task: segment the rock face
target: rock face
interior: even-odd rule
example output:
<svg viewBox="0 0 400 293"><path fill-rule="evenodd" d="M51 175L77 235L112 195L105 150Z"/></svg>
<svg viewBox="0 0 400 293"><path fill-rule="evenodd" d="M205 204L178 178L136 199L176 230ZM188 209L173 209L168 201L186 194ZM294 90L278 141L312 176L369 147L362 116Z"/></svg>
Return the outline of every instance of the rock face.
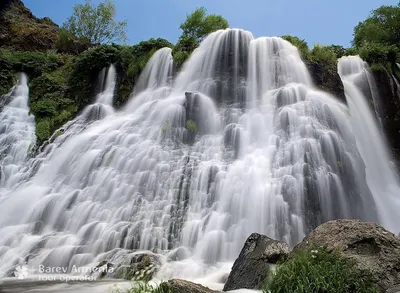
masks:
<svg viewBox="0 0 400 293"><path fill-rule="evenodd" d="M266 236L255 233L253 233L246 241L244 246L241 251L233 266L230 274L223 290L226 291L240 289L244 288L249 289L259 289L265 279L267 278L271 265L276 263L289 254L290 250L289 246L285 243L274 240Z"/></svg>
<svg viewBox="0 0 400 293"><path fill-rule="evenodd" d="M175 279L173 279L163 283L160 286L162 292L184 293L219 293L219 291L215 291L201 285L193 283L188 281Z"/></svg>
<svg viewBox="0 0 400 293"><path fill-rule="evenodd" d="M294 248L293 252L300 250L309 250L316 246L325 246L329 251L338 250L344 258L354 261L358 270L371 270L382 293L388 289L400 284L400 240L392 233L373 223L366 223L356 220L336 220L322 224L313 231L299 244Z"/></svg>
<svg viewBox="0 0 400 293"><path fill-rule="evenodd" d="M306 64L312 78L316 86L320 89L327 92L332 94L345 104L346 100L344 91L344 87L337 70L337 64L333 62L325 63L317 63L312 61L306 60Z"/></svg>
<svg viewBox="0 0 400 293"><path fill-rule="evenodd" d="M375 79L377 86L378 91L380 98L380 116L386 136L389 141L396 159L400 162L400 122L399 124L400 116L400 89L399 82L385 70L380 70L372 72ZM399 167L400 170L400 164Z"/></svg>
<svg viewBox="0 0 400 293"><path fill-rule="evenodd" d="M0 46L3 46L11 48L15 50L42 51L55 48L58 37L59 28L52 20L46 17L42 19L36 18L29 9L26 8L21 0L6 0L2 1L0 9Z"/></svg>

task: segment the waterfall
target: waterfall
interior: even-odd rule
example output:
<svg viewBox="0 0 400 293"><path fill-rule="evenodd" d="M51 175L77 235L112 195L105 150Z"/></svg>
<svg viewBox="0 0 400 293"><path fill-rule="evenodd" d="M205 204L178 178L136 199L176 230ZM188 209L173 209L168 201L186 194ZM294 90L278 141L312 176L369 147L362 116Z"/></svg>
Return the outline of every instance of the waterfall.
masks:
<svg viewBox="0 0 400 293"><path fill-rule="evenodd" d="M246 238L253 232L259 232L295 245L312 229L324 221L340 218L355 218L378 222L382 217L381 206L365 172L366 157L358 144L358 131L348 108L329 94L316 90L296 48L278 37L254 39L251 33L236 28L211 33L195 51L173 81L171 75L172 61L170 49L164 48L154 54L139 79L130 101L120 111L113 110L90 122L86 115L96 107L110 107L114 89L106 89L109 98L89 106L80 116L65 126L63 131L42 154L42 162L32 176L9 193L0 205L0 271L7 275L19 264L71 267L91 264L124 252L149 250L170 256L179 250L184 252L186 260L166 262L158 276L192 278L201 277L214 268L224 268L236 258Z"/></svg>
<svg viewBox="0 0 400 293"><path fill-rule="evenodd" d="M166 86L172 76L173 70L173 59L171 53L173 49L167 48L162 48L155 53L151 58L143 70L135 87L134 93L139 93L146 90L158 88Z"/></svg>
<svg viewBox="0 0 400 293"><path fill-rule="evenodd" d="M362 78L368 69L367 65L357 56L350 56L341 58L338 65L340 75L344 84L346 97L348 103L351 116L351 123L356 139L358 148L365 163L366 167L367 183L374 197L382 223L387 228L397 232L399 228L400 216L398 211L400 210L400 181L392 163L393 159L386 144L386 140L383 136L369 105L368 97L364 95L364 91L370 87L369 81Z"/></svg>
<svg viewBox="0 0 400 293"><path fill-rule="evenodd" d="M28 159L29 153L33 148L36 142L35 129L35 121L34 116L29 114L28 98L29 98L28 80L25 74L21 73L19 77L18 85L13 88L10 93L2 97L0 119L1 123L0 130L0 188L5 188L9 189L19 182L17 174L20 174L21 165Z"/></svg>
<svg viewBox="0 0 400 293"><path fill-rule="evenodd" d="M103 69L102 72L101 76L102 75L101 89L101 93L98 94L96 101L96 103L107 105L112 105L115 87L116 81L116 70L114 65L109 65L111 66L107 69L109 70ZM106 74L103 73L104 72L106 72ZM105 81L104 83L102 82Z"/></svg>

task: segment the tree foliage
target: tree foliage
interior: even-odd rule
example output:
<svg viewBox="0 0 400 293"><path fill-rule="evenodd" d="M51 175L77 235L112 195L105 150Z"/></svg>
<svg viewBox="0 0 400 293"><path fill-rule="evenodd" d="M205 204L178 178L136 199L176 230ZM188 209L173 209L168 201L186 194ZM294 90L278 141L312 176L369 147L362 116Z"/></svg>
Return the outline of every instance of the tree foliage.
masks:
<svg viewBox="0 0 400 293"><path fill-rule="evenodd" d="M182 35L194 38L197 42L201 42L207 35L213 32L221 29L225 29L229 27L229 23L226 19L219 15L212 14L207 16L207 11L204 7L200 7L187 16L186 20L180 25L180 29L184 32Z"/></svg>
<svg viewBox="0 0 400 293"><path fill-rule="evenodd" d="M91 4L90 0L88 0L83 4L74 5L73 14L62 27L69 31L79 39L87 39L96 44L126 41L126 37L125 30L127 25L126 21L119 22L115 21L116 8L114 3L110 0L106 0L97 6Z"/></svg>
<svg viewBox="0 0 400 293"><path fill-rule="evenodd" d="M336 62L337 57L332 46L325 46L318 44L317 44L311 49L309 59L312 61L325 63L332 62Z"/></svg>
<svg viewBox="0 0 400 293"><path fill-rule="evenodd" d="M353 44L362 58L372 64L380 64L386 66L389 70L391 66L386 64L393 64L400 61L400 3L395 6L382 6L372 12L369 18L364 21L359 23L354 30L354 35Z"/></svg>
<svg viewBox="0 0 400 293"><path fill-rule="evenodd" d="M384 45L395 45L400 47L400 3L396 6L382 6L372 12L369 18L362 22L357 25L354 30L354 36L353 45L358 48L362 47L366 43L378 43Z"/></svg>

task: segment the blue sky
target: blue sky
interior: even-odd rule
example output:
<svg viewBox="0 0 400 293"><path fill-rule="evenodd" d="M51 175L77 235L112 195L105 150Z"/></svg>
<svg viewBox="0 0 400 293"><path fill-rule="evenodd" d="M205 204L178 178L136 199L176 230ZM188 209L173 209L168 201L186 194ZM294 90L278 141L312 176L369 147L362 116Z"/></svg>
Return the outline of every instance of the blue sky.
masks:
<svg viewBox="0 0 400 293"><path fill-rule="evenodd" d="M198 7L202 6L206 7L209 13L219 14L225 17L233 28L241 28L251 31L255 37L266 36L277 36L289 34L305 39L311 46L317 42L325 45L338 44L346 47L350 46L354 27L368 16L370 11L382 5L396 5L399 0L264 0L114 0L117 8L117 20L128 20L127 36L129 44L134 44L146 39L161 37L175 44L180 34L179 25L185 19L186 15ZM47 16L60 25L71 15L73 6L77 3L83 3L85 0L22 0L25 4L36 16L41 17ZM91 0L95 5L102 0Z"/></svg>

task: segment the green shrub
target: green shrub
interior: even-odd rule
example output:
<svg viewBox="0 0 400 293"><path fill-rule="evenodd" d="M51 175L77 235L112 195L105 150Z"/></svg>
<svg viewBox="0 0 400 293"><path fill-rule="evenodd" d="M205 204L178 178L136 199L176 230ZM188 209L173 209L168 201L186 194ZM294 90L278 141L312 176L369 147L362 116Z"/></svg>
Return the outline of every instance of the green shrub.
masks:
<svg viewBox="0 0 400 293"><path fill-rule="evenodd" d="M68 81L68 87L67 98L74 100L80 109L89 104L95 95L95 89L99 73L103 68L119 61L120 57L119 50L115 47L107 45L103 45L91 48L84 52L75 59L70 77Z"/></svg>
<svg viewBox="0 0 400 293"><path fill-rule="evenodd" d="M173 55L174 61L175 66L180 67L183 65L186 60L190 57L190 53L186 51L180 51L178 52L177 52Z"/></svg>
<svg viewBox="0 0 400 293"><path fill-rule="evenodd" d="M46 140L51 136L51 126L49 121L47 120L37 120L36 127L37 145L38 146L39 146Z"/></svg>
<svg viewBox="0 0 400 293"><path fill-rule="evenodd" d="M195 122L196 121L191 120L187 120L186 123L186 128L188 132L192 133L196 133L198 132L198 128Z"/></svg>
<svg viewBox="0 0 400 293"><path fill-rule="evenodd" d="M307 42L303 39L301 39L295 36L287 35L285 35L281 37L281 38L289 42L293 45L297 47L299 51L304 58L307 58L309 53L309 48Z"/></svg>
<svg viewBox="0 0 400 293"><path fill-rule="evenodd" d="M359 53L360 57L366 61L371 64L378 63L383 64L396 62L399 58L400 52L399 48L394 45L386 45L374 43L364 43L364 45L359 48Z"/></svg>
<svg viewBox="0 0 400 293"><path fill-rule="evenodd" d="M12 60L10 60L5 56L4 55L2 50L0 50L0 96L7 93L14 84L16 79L16 75L14 69L13 71L14 64Z"/></svg>
<svg viewBox="0 0 400 293"><path fill-rule="evenodd" d="M43 73L50 72L56 69L60 66L60 60L58 55L54 53L48 52L50 53L38 52L16 52L15 56L18 60L18 66L17 70L21 72L25 72L30 78L38 77Z"/></svg>
<svg viewBox="0 0 400 293"><path fill-rule="evenodd" d="M31 105L31 112L34 113L35 117L38 118L44 118L51 117L57 114L57 104L54 100L46 99L42 99L37 102L32 104Z"/></svg>
<svg viewBox="0 0 400 293"><path fill-rule="evenodd" d="M332 62L336 62L337 58L335 53L331 47L327 46L323 46L319 44L316 44L312 49L310 52L309 58L311 61L318 62L327 63Z"/></svg>
<svg viewBox="0 0 400 293"><path fill-rule="evenodd" d="M50 72L56 69L61 65L62 61L58 55L52 52L39 52L35 51L29 52L12 51L4 49L0 49L0 59L3 66L14 72L25 72L30 78L34 78L39 76L43 73Z"/></svg>
<svg viewBox="0 0 400 293"><path fill-rule="evenodd" d="M151 51L160 49L166 47L173 48L173 46L170 42L166 40L161 38L156 38L158 39L151 38L150 40L144 41L141 42L136 45L132 46L132 52L136 59L138 59L146 55Z"/></svg>
<svg viewBox="0 0 400 293"><path fill-rule="evenodd" d="M70 32L67 30L63 28L61 28L58 34L58 38L56 44L56 48L58 53L79 54L83 52L93 46L93 44L87 39L83 37L82 38L78 38Z"/></svg>
<svg viewBox="0 0 400 293"><path fill-rule="evenodd" d="M342 46L338 45L329 45L331 46L326 46L326 48L331 50L335 55L337 59L341 58L341 57L349 55L348 53L348 49L346 49Z"/></svg>
<svg viewBox="0 0 400 293"><path fill-rule="evenodd" d="M191 54L199 45L199 44L196 39L196 38L190 36L182 35L179 40L177 44L175 46L172 52L175 64L178 68L182 66L184 62L188 59Z"/></svg>
<svg viewBox="0 0 400 293"><path fill-rule="evenodd" d="M328 253L324 248L318 248L305 252L297 252L286 261L278 266L275 273L267 281L264 292L281 293L339 293L378 293L379 291L374 283L372 274L368 273L362 273L352 268L354 264L342 259L337 252Z"/></svg>
<svg viewBox="0 0 400 293"><path fill-rule="evenodd" d="M170 289L165 287L166 286L157 286L156 284L152 285L147 282L134 282L131 288L126 290L122 290L117 287L117 286L110 288L110 293L173 293Z"/></svg>

